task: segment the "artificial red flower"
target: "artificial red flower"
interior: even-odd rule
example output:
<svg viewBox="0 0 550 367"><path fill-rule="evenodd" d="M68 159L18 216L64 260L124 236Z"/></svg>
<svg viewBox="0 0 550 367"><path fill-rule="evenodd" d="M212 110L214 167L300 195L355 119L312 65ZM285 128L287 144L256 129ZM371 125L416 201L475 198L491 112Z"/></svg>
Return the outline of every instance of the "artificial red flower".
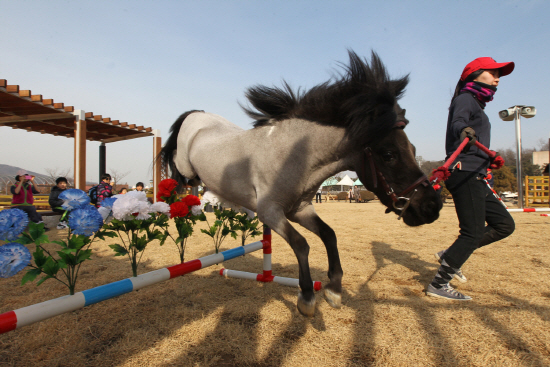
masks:
<svg viewBox="0 0 550 367"><path fill-rule="evenodd" d="M176 180L172 179L165 179L160 182L158 186L159 192L163 192L164 191L170 193L167 195L162 195L165 196L170 196L171 192L178 186L178 182Z"/></svg>
<svg viewBox="0 0 550 367"><path fill-rule="evenodd" d="M200 199L196 196L192 195L188 195L184 197L182 201L187 205L190 206L202 205Z"/></svg>
<svg viewBox="0 0 550 367"><path fill-rule="evenodd" d="M180 217L184 217L189 213L189 209L187 205L181 201L177 201L170 205L170 214L171 218Z"/></svg>
<svg viewBox="0 0 550 367"><path fill-rule="evenodd" d="M159 187L159 190L157 194L157 200L160 201L164 201L166 200L162 198L169 198L171 196L171 192L166 190L160 189Z"/></svg>

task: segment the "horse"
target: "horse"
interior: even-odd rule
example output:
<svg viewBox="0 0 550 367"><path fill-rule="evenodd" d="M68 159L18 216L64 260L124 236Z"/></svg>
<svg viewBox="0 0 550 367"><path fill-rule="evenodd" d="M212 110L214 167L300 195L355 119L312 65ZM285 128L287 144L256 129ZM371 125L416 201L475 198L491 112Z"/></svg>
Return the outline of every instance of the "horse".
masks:
<svg viewBox="0 0 550 367"><path fill-rule="evenodd" d="M289 221L295 222L320 237L326 248L329 263L328 272L329 283L324 287L324 296L331 307L339 308L341 304L343 270L340 261L335 232L316 213L311 201L324 179L346 170L355 171L368 190L373 191L387 208L386 213L395 212L409 227L435 222L442 207L442 202L415 161L415 149L403 131L408 122L404 110L397 103L408 83L408 75L397 79L391 79L377 54L373 50L370 61L348 49L350 63L329 80L308 90L293 90L284 80L281 88L258 85L248 88L245 94L252 107L241 106L254 121L253 128L246 130L215 114L197 110L188 111L180 116L171 127L169 136L157 159L170 168L172 178L183 184L195 186L201 182L217 195L257 213L259 220L272 229L289 243L295 254L299 265L299 284L301 289L297 302L298 311L306 316L314 316L316 301L308 262L309 246L304 237L295 230Z"/></svg>

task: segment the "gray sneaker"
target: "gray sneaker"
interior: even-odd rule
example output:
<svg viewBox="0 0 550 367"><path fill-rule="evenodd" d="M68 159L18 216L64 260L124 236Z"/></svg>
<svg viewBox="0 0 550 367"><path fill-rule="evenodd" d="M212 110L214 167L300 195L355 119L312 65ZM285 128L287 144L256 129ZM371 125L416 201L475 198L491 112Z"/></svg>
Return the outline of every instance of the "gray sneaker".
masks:
<svg viewBox="0 0 550 367"><path fill-rule="evenodd" d="M467 281L467 279L460 268L459 269L455 269L456 271L455 275L453 276L455 277L462 283L466 283ZM435 257L440 264L442 260L441 259L446 250L442 250L434 254Z"/></svg>
<svg viewBox="0 0 550 367"><path fill-rule="evenodd" d="M67 222L63 221L64 222L59 222L59 223L56 228L59 230L62 230L68 228L68 226Z"/></svg>
<svg viewBox="0 0 550 367"><path fill-rule="evenodd" d="M450 300L465 301L471 300L472 298L457 291L448 283L439 288L440 289L436 288L430 284L428 286L426 290L426 295L434 297L446 299Z"/></svg>

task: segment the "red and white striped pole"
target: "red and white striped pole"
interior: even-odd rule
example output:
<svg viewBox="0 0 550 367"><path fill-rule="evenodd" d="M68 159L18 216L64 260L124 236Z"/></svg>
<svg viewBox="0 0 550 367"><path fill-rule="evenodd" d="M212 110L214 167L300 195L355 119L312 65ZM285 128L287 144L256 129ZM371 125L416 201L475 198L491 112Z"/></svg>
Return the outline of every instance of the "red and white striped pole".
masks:
<svg viewBox="0 0 550 367"><path fill-rule="evenodd" d="M273 282L284 285L294 287L299 287L299 279L275 276L272 275L272 261L271 257L272 253L271 240L271 230L268 226L264 224L262 245L263 243L263 273L259 274L227 269L220 269L220 275L229 278L234 278L254 280L262 282ZM314 290L318 291L321 290L322 286L321 282L317 281L313 281Z"/></svg>
<svg viewBox="0 0 550 367"><path fill-rule="evenodd" d="M520 209L506 209L510 212L539 212L550 211L550 208L522 208L524 209L518 208Z"/></svg>

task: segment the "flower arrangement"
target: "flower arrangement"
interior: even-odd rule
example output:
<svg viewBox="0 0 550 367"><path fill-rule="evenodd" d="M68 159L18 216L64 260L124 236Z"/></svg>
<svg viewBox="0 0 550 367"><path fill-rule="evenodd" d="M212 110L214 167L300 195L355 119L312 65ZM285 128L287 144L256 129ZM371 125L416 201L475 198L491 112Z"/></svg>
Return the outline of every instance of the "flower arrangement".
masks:
<svg viewBox="0 0 550 367"><path fill-rule="evenodd" d="M69 189L58 195L64 202L62 206L69 213L67 241L50 241L45 233L44 224L29 223L29 231L21 234L17 240L21 245L35 244L35 250L32 255L34 264L29 260L25 266L31 267L22 279L22 285L29 281L34 281L40 274L45 275L37 282L38 286L48 279L53 278L68 287L70 295L74 294L80 268L83 262L90 259L92 251L89 246L98 238L103 240L107 237L112 237L112 235L102 230L103 220L97 209L90 204L90 199L84 191L76 189ZM43 246L51 242L61 246L61 250L54 251Z"/></svg>
<svg viewBox="0 0 550 367"><path fill-rule="evenodd" d="M29 221L27 213L20 209L14 208L9 210L2 210L0 213L0 240L7 241L15 241L20 234L28 226Z"/></svg>
<svg viewBox="0 0 550 367"><path fill-rule="evenodd" d="M193 195L187 195L182 199L178 197L176 189L177 185L177 181L172 179L165 179L160 182L157 197L160 202L156 204L163 203L170 206L170 217L174 220L178 235L176 239L170 233L167 225L165 228L165 234L173 240L178 250L181 264L183 262L188 238L193 234L193 227L197 221L204 221L206 218L203 212L199 198Z"/></svg>
<svg viewBox="0 0 550 367"><path fill-rule="evenodd" d="M254 237L262 233L258 230L259 219L254 216L254 212L248 209L228 201L216 195L209 190L203 197L202 206L208 203L218 207L222 205L226 208L222 209L216 208L214 211L216 219L211 227L208 222L209 230L200 229L201 231L209 236L213 239L216 253L218 253L222 243L229 234L235 239L237 238L237 231L241 230L241 235L242 245L244 246L247 237Z"/></svg>
<svg viewBox="0 0 550 367"><path fill-rule="evenodd" d="M251 217L249 213L239 213L234 217L237 223L237 227L241 232L242 247L244 246L247 238L251 236L253 238L263 233L258 229L259 223L260 225L259 219L256 215Z"/></svg>
<svg viewBox="0 0 550 367"><path fill-rule="evenodd" d="M137 270L144 252L148 244L155 240L159 240L162 246L168 236L157 228L165 229L168 225L168 213L170 213L170 206L165 203L156 203L152 205L148 202L145 192L136 191L132 191L124 195L117 195L113 198L117 200L106 202L106 208L110 207L114 219L108 224L104 224L104 229L121 240L121 244L108 245L115 251L115 256L127 256L131 264L133 276L137 278Z"/></svg>

